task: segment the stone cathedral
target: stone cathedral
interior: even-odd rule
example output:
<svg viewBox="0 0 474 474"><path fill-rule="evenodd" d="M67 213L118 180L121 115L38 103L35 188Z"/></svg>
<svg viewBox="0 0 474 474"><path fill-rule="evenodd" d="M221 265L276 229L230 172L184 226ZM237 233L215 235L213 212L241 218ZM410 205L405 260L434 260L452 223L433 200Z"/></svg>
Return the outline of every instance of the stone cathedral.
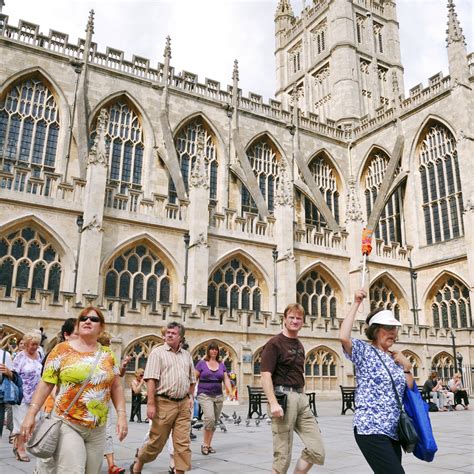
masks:
<svg viewBox="0 0 474 474"><path fill-rule="evenodd" d="M155 62L109 47L100 52L94 42L94 12L89 15L84 38L76 40L54 29L42 34L38 25L21 19L17 26L9 23L8 8L0 2L0 317L5 329L0 345L14 350L23 333L42 326L51 345L63 321L90 304L102 307L117 355L133 355L127 372L144 366L151 348L160 343L160 328L171 321L184 322L193 359L201 358L209 341L217 339L227 368L236 374L240 396L245 398L247 385L259 385L261 349L269 337L281 331L282 311L289 302L301 302L306 314L301 338L306 350L307 391L316 391L319 397L335 397L340 385L354 385L353 366L344 358L337 338L339 327L362 280L370 296L353 329L353 337L363 337L365 315L372 307L388 307L403 324L397 345L412 362L419 385L433 368L446 380L460 366L470 387L473 358L474 239L473 120L474 53L469 54L454 1L447 0L446 49L450 74L436 73L404 95L404 69L401 62L396 0L309 0L297 17L289 0L275 1L275 62L277 90L267 104L258 93L241 93L237 60L233 66L231 86L173 68L171 39L166 40L162 62ZM374 233L366 272L362 269L361 230L372 222Z"/></svg>

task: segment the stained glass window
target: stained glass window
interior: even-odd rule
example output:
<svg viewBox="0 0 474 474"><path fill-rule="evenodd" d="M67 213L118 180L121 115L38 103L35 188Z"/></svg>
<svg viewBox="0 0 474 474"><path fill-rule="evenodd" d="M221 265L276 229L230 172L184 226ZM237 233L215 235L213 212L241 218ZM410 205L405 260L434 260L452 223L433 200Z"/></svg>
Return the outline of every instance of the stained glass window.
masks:
<svg viewBox="0 0 474 474"><path fill-rule="evenodd" d="M315 270L311 270L304 275L297 283L297 302L303 306L306 314L318 317L327 317L336 318L336 300L335 293L331 285Z"/></svg>
<svg viewBox="0 0 474 474"><path fill-rule="evenodd" d="M388 287L383 279L378 279L375 283L371 285L369 293L370 294L371 310L378 308L383 308L389 310L393 312L396 319L400 321L400 306L396 295L393 290Z"/></svg>
<svg viewBox="0 0 474 474"><path fill-rule="evenodd" d="M207 348L211 342L215 342L219 348L219 352L220 362L223 362L227 370L228 374L236 371L235 362L233 357L230 348L223 344L218 341L208 341L201 344L194 349L192 353L192 357L195 366L206 354Z"/></svg>
<svg viewBox="0 0 474 474"><path fill-rule="evenodd" d="M434 327L455 328L465 328L472 327L472 317L469 293L467 286L455 278L451 277L446 279L433 296L431 303L433 322Z"/></svg>

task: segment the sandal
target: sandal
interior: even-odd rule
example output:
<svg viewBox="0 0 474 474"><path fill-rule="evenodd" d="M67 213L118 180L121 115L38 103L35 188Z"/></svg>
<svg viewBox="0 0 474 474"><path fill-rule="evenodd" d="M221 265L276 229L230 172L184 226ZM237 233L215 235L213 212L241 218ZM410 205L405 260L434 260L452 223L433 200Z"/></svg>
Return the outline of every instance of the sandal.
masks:
<svg viewBox="0 0 474 474"><path fill-rule="evenodd" d="M132 474L136 473L134 474L141 474L141 471L134 471L134 468L135 462L134 460L130 466L130 473Z"/></svg>
<svg viewBox="0 0 474 474"><path fill-rule="evenodd" d="M210 446L208 447L208 451L211 455L212 454L216 453L216 450Z"/></svg>
<svg viewBox="0 0 474 474"><path fill-rule="evenodd" d="M17 450L15 454L16 455L16 459L21 462L30 462L30 458L25 454L26 455L21 455L18 450Z"/></svg>
<svg viewBox="0 0 474 474"><path fill-rule="evenodd" d="M202 445L201 446L201 453L204 455L208 455L209 453L209 447Z"/></svg>
<svg viewBox="0 0 474 474"><path fill-rule="evenodd" d="M170 465L168 472L168 474L175 474L175 468L171 466Z"/></svg>
<svg viewBox="0 0 474 474"><path fill-rule="evenodd" d="M108 474L125 474L126 470L115 465L112 465L108 470Z"/></svg>

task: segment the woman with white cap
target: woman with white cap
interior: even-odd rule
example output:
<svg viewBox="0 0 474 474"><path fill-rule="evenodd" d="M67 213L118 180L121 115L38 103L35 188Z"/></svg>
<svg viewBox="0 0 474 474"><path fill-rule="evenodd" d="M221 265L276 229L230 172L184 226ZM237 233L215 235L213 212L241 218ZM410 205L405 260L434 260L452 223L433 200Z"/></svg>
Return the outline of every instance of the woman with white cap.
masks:
<svg viewBox="0 0 474 474"><path fill-rule="evenodd" d="M380 307L369 314L366 319L367 328L365 333L369 341L367 342L351 337L352 328L358 309L366 295L365 290L361 289L355 293L354 302L340 328L340 339L346 356L355 366L357 384L355 400L356 409L353 422L355 438L358 445L367 462L375 473L386 474L400 474L405 472L401 463L401 447L398 440L397 429L400 411L390 376L388 370L394 381L400 400L403 398L406 386L412 388L414 382L411 363L402 353L390 350L397 339L398 328L401 324L390 311Z"/></svg>

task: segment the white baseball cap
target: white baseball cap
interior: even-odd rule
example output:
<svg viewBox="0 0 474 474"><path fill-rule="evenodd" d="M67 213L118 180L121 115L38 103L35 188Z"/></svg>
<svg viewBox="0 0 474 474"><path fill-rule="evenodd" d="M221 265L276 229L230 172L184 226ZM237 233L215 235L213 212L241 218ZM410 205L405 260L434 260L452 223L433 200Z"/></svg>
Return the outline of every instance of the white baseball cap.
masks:
<svg viewBox="0 0 474 474"><path fill-rule="evenodd" d="M394 316L393 312L389 310L382 310L374 315L370 320L369 325L370 326L373 324L387 325L392 326L400 326L402 325Z"/></svg>

